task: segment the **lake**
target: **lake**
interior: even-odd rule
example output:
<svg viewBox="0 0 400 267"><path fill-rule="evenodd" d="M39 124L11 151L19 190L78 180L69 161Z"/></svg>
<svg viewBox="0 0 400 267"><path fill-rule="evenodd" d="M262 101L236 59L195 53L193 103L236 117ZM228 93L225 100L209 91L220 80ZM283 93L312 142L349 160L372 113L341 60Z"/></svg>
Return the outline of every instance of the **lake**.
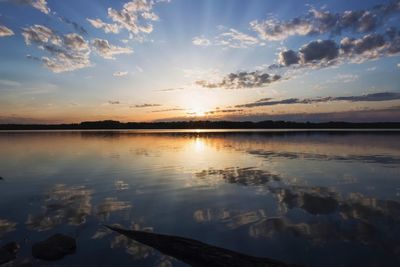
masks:
<svg viewBox="0 0 400 267"><path fill-rule="evenodd" d="M69 234L77 239L77 251L50 266L187 266L182 263L153 249L106 230L103 224L118 225L122 227L192 238L206 243L256 256L265 257L308 266L400 266L400 132L366 131L202 131L71 131L47 132L0 132L0 221L1 244L16 240L21 246L18 258L31 260L36 267L47 263L31 258L31 245L56 233Z"/></svg>

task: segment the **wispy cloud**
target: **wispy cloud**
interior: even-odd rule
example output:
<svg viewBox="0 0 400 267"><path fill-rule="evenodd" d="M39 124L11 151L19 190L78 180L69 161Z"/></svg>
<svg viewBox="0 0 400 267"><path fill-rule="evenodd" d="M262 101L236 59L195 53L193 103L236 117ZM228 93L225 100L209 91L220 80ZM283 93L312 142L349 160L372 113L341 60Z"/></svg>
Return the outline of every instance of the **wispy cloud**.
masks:
<svg viewBox="0 0 400 267"><path fill-rule="evenodd" d="M113 75L115 77L122 77L128 75L128 72L126 71L116 71L118 72L114 72Z"/></svg>
<svg viewBox="0 0 400 267"><path fill-rule="evenodd" d="M211 45L211 41L203 36L197 36L193 38L192 41L193 44L199 46L207 46Z"/></svg>
<svg viewBox="0 0 400 267"><path fill-rule="evenodd" d="M244 110L242 109L217 109L209 111L208 111L203 114L208 115L223 114L230 113L234 113L241 112Z"/></svg>
<svg viewBox="0 0 400 267"><path fill-rule="evenodd" d="M170 92L184 90L184 89L183 87L179 87L177 88L169 88L157 90L157 91L162 92Z"/></svg>
<svg viewBox="0 0 400 267"><path fill-rule="evenodd" d="M67 24L72 26L75 31L82 35L88 35L88 33L86 29L81 25L76 22L70 20L70 19L63 17L58 18L63 22Z"/></svg>
<svg viewBox="0 0 400 267"><path fill-rule="evenodd" d="M50 57L45 56L41 58L28 55L28 58L39 60L43 63L43 65L53 72L58 73L75 70L90 66L90 58L89 60L90 48L88 42L81 36L75 33L66 34L62 36L57 35L53 30L45 26L39 25L35 25L22 29L22 34L26 44L29 45L36 44L40 50L41 49L49 53Z"/></svg>
<svg viewBox="0 0 400 267"><path fill-rule="evenodd" d="M132 49L128 47L121 47L110 44L109 44L108 40L95 38L92 42L92 45L94 49L95 52L102 57L106 59L115 59L114 55L125 54L129 54L134 53Z"/></svg>
<svg viewBox="0 0 400 267"><path fill-rule="evenodd" d="M181 108L168 108L164 109L153 110L150 112L156 113L160 112L164 112L179 111L183 111L187 109Z"/></svg>
<svg viewBox="0 0 400 267"><path fill-rule="evenodd" d="M199 46L208 46L212 45L233 48L245 48L250 47L256 45L260 43L259 39L253 36L244 33L234 29L229 29L229 30L220 34L212 40L207 39L203 36L194 37L192 41L193 44Z"/></svg>
<svg viewBox="0 0 400 267"><path fill-rule="evenodd" d="M3 25L0 25L0 37L3 37L10 36L14 35L14 32L10 29L7 27Z"/></svg>
<svg viewBox="0 0 400 267"><path fill-rule="evenodd" d="M196 81L197 85L207 88L214 88L235 89L252 88L263 87L269 84L277 81L281 79L281 76L277 75L273 75L259 71L255 71L253 72L245 72L231 73L223 78L222 81L216 82L212 82L204 80L200 80Z"/></svg>
<svg viewBox="0 0 400 267"><path fill-rule="evenodd" d="M266 98L258 100L254 102L245 104L237 105L234 107L241 108L250 108L264 106L271 106L284 104L288 105L293 104L309 104L329 102L338 101L361 102L387 101L394 100L400 100L400 93L390 92L383 92L381 93L377 93L354 96L327 97L315 98L308 98L304 99L292 98L280 100L274 100L270 98Z"/></svg>
<svg viewBox="0 0 400 267"><path fill-rule="evenodd" d="M129 107L132 108L143 108L154 107L158 107L163 105L159 104L156 104L146 103L144 104L139 104L131 106Z"/></svg>
<svg viewBox="0 0 400 267"><path fill-rule="evenodd" d="M113 105L117 105L121 104L121 102L117 100L110 100L109 99L108 104Z"/></svg>
<svg viewBox="0 0 400 267"><path fill-rule="evenodd" d="M181 108L170 108L168 109L154 110L150 112L155 113L167 112L176 111L183 111L187 109Z"/></svg>

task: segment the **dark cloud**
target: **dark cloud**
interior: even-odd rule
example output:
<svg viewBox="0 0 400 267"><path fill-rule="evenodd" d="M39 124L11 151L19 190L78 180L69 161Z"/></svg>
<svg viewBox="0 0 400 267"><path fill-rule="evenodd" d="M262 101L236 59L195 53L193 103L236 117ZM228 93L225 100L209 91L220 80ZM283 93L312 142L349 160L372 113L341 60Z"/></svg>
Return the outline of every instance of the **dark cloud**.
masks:
<svg viewBox="0 0 400 267"><path fill-rule="evenodd" d="M378 5L366 10L350 11L345 11L341 13L335 13L328 11L311 8L306 15L300 16L287 21L280 21L274 18L261 21L254 21L250 23L251 28L259 34L260 38L271 41L283 40L291 36L299 35L303 36L328 33L332 35L338 35L345 31L350 31L358 33L367 33L375 31L382 26L389 16L400 12L400 0L395 0L387 4Z"/></svg>
<svg viewBox="0 0 400 267"><path fill-rule="evenodd" d="M284 66L289 66L294 64L298 64L300 60L298 53L292 50L287 50L285 51L281 51L279 54L278 63Z"/></svg>
<svg viewBox="0 0 400 267"><path fill-rule="evenodd" d="M328 61L337 58L339 54L339 48L337 44L332 40L316 40L318 41L313 41L301 47L299 51L300 57L302 63L307 63L315 61L321 61L323 60Z"/></svg>
<svg viewBox="0 0 400 267"><path fill-rule="evenodd" d="M76 31L80 34L83 35L88 35L88 33L86 29L82 26L75 22L68 19L64 17L61 17L60 20L67 24L71 25L74 29Z"/></svg>
<svg viewBox="0 0 400 267"><path fill-rule="evenodd" d="M241 112L244 110L242 109L218 109L214 110L205 112L206 115L211 115L225 113L232 113Z"/></svg>
<svg viewBox="0 0 400 267"><path fill-rule="evenodd" d="M298 52L292 50L288 50L280 52L278 56L278 63L284 66L289 66L295 64L303 64L317 63L319 66L322 62L326 63L337 58L339 55L339 47L334 40L316 40L302 46Z"/></svg>
<svg viewBox="0 0 400 267"><path fill-rule="evenodd" d="M146 103L144 104L140 104L132 106L129 107L134 108L141 108L154 107L158 107L163 105L159 104L154 104Z"/></svg>
<svg viewBox="0 0 400 267"><path fill-rule="evenodd" d="M206 88L214 88L235 89L250 88L261 87L265 86L273 82L280 80L281 76L277 75L273 75L258 71L253 72L245 72L231 73L223 78L221 82L211 82L204 80L196 81L196 84Z"/></svg>
<svg viewBox="0 0 400 267"><path fill-rule="evenodd" d="M269 98L262 99L251 103L234 106L240 108L248 108L264 106L270 106L284 104L308 104L338 101L362 102L369 101L379 101L400 100L400 93L388 92L383 92L381 93L376 93L357 96L328 97L318 98L310 98L304 99L292 98L280 100L273 101Z"/></svg>
<svg viewBox="0 0 400 267"><path fill-rule="evenodd" d="M109 102L108 100L108 104L113 105L118 105L122 103L119 101L114 101L110 100Z"/></svg>
<svg viewBox="0 0 400 267"><path fill-rule="evenodd" d="M163 112L178 111L183 111L187 109L181 108L170 108L170 109L154 110L150 112L156 113Z"/></svg>
<svg viewBox="0 0 400 267"><path fill-rule="evenodd" d="M348 61L361 62L367 60L390 56L400 53L400 33L397 29L392 27L382 34L374 33L368 34L358 39L347 37L342 38L338 45L334 40L321 40L313 41L302 46L299 51L287 50L280 52L278 56L278 62L282 68L297 64L301 67L321 67L338 64Z"/></svg>

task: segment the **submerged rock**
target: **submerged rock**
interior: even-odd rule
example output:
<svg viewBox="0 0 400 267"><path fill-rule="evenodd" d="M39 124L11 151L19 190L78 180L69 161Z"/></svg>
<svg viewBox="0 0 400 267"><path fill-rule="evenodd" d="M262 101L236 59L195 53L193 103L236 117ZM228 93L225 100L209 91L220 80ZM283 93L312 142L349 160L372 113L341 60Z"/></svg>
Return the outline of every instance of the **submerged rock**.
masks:
<svg viewBox="0 0 400 267"><path fill-rule="evenodd" d="M0 248L0 264L3 264L13 260L16 258L16 254L18 251L20 247L17 242L10 242Z"/></svg>
<svg viewBox="0 0 400 267"><path fill-rule="evenodd" d="M62 259L66 255L75 253L76 247L76 242L74 238L61 234L56 234L43 241L36 243L32 246L32 254L34 258L51 261L56 260Z"/></svg>

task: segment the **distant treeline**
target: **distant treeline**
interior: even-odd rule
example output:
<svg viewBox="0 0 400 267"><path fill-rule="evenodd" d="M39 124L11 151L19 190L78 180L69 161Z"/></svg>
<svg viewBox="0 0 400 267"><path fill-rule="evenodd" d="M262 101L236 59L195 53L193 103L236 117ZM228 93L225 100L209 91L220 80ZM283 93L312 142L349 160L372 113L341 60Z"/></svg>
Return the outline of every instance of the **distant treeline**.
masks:
<svg viewBox="0 0 400 267"><path fill-rule="evenodd" d="M313 123L308 122L267 121L256 122L246 121L242 122L228 121L188 121L166 122L129 122L125 123L111 120L107 120L103 121L96 121L67 124L0 124L0 130L65 130L116 129L370 129L400 129L400 122L359 123L339 122Z"/></svg>

